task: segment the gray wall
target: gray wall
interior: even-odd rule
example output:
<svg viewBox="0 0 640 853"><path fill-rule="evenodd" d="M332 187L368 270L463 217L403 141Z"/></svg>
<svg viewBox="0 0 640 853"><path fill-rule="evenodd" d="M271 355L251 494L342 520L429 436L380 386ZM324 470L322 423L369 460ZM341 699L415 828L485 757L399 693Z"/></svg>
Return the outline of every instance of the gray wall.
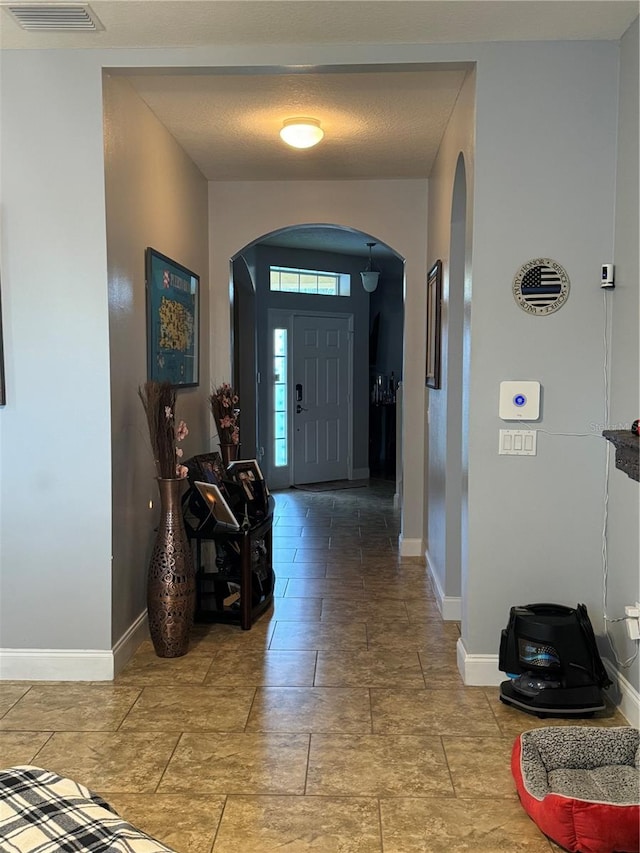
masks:
<svg viewBox="0 0 640 853"><path fill-rule="evenodd" d="M622 39L621 50L617 182L615 218L615 246L616 288L607 297L612 313L611 336L611 400L609 426L613 428L630 427L630 422L640 416L639 387L639 259L638 255L639 211L638 191L639 177L639 105L638 18ZM624 606L640 600L639 555L639 485L614 467L614 450L610 446L611 464L609 483L608 546L609 577L608 588L608 611L610 618L622 615ZM623 624L613 624L610 628L619 660L627 660L638 648L638 644L629 640ZM635 663L622 671L637 692L640 688L640 665L637 659ZM603 644L604 654L613 660L614 654L607 644ZM595 422L603 420L597 415Z"/></svg>
<svg viewBox="0 0 640 853"><path fill-rule="evenodd" d="M456 598L461 596L462 555L466 545L466 528L464 511L467 471L465 450L468 433L468 414L463 420L462 411L463 391L468 391L468 352L463 385L463 347L470 335L468 308L470 298L474 171L475 73L469 73L451 117L433 169L429 195L429 266L439 259L443 261L441 389L428 389L429 418L426 485L427 495L427 559L441 597ZM459 618L459 605L453 614Z"/></svg>
<svg viewBox="0 0 640 853"><path fill-rule="evenodd" d="M114 645L146 608L146 574L159 508L154 468L144 411L136 391L146 378L145 249L149 245L200 275L200 386L177 391L176 415L187 422L190 432L182 446L186 457L208 450L213 423L208 407L209 371L207 181L125 80L106 76L104 84L105 138L105 168L111 385L113 532L112 593L112 640Z"/></svg>
<svg viewBox="0 0 640 853"><path fill-rule="evenodd" d="M237 257L233 262L234 303L233 308L233 359L232 382L238 392L241 410L239 419L241 447L239 455L243 458L256 458L257 438L256 352L257 328L257 321L255 291L250 271L244 257Z"/></svg>
<svg viewBox="0 0 640 853"><path fill-rule="evenodd" d="M7 404L0 412L0 649L79 649L108 650L111 646L111 450L106 253L104 226L104 192L101 72L84 51L0 51L0 172L2 176L2 298Z"/></svg>
<svg viewBox="0 0 640 853"><path fill-rule="evenodd" d="M603 409L603 307L599 279L601 263L613 254L618 72L617 43L563 43L498 45L478 67L474 217L471 376L469 408L469 536L468 572L463 593L468 607L463 622L464 647L475 654L497 654L500 628L505 625L510 605L543 600L587 605L597 632L602 633L602 568L600 563L605 443L590 433L590 423L600 420ZM543 392L537 457L498 456L498 392L501 379L539 379ZM520 264L537 257L553 257L565 267L571 280L571 294L563 309L547 317L529 316L516 305L510 287ZM586 437L569 437L562 433L584 433Z"/></svg>
<svg viewBox="0 0 640 853"><path fill-rule="evenodd" d="M369 367L372 374L380 373L389 377L393 371L395 382L402 381L402 372L404 325L404 296L403 292L404 278L403 261L399 258L388 258L384 263L374 261L374 268L379 269L381 273L377 289L370 296L370 330L376 314L380 314L378 343L376 361Z"/></svg>

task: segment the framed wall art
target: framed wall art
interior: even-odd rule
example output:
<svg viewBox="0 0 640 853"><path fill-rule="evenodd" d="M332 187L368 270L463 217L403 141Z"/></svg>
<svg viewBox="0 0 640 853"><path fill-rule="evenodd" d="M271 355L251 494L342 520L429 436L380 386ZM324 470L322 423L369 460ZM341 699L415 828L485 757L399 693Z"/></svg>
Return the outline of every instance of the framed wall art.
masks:
<svg viewBox="0 0 640 853"><path fill-rule="evenodd" d="M146 251L147 360L147 374L149 380L168 381L174 386L197 386L199 382L199 295L200 281L198 275L152 248L148 247Z"/></svg>
<svg viewBox="0 0 640 853"><path fill-rule="evenodd" d="M428 273L427 284L427 318L426 341L426 386L438 390L441 386L441 311L442 289L442 262L438 259Z"/></svg>

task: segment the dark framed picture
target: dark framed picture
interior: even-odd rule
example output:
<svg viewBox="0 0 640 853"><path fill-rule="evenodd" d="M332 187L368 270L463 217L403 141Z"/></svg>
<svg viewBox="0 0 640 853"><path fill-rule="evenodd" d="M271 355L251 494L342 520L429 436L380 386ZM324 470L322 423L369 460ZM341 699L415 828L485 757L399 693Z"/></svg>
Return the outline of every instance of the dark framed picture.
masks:
<svg viewBox="0 0 640 853"><path fill-rule="evenodd" d="M441 386L441 311L442 289L442 262L438 259L428 273L427 284L427 322L426 345L426 386L438 390Z"/></svg>
<svg viewBox="0 0 640 853"><path fill-rule="evenodd" d="M226 475L226 468L219 452L214 452L207 455L210 460L206 464L210 465L211 469L218 479L218 480L222 482Z"/></svg>
<svg viewBox="0 0 640 853"><path fill-rule="evenodd" d="M199 276L149 246L146 251L147 357L147 374L149 380L168 381L174 386L197 386L199 382Z"/></svg>
<svg viewBox="0 0 640 853"><path fill-rule="evenodd" d="M235 460L230 462L227 468L227 477L231 479L240 486L241 486L246 500L251 502L255 502L262 508L266 507L267 500L269 493L267 486L258 463L256 459L249 459L245 460Z"/></svg>

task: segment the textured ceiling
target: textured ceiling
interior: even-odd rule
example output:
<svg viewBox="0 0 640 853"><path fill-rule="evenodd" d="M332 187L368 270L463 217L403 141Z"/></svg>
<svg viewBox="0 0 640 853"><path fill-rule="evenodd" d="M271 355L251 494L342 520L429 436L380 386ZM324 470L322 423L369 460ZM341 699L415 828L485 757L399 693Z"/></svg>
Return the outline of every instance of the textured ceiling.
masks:
<svg viewBox="0 0 640 853"><path fill-rule="evenodd" d="M425 0L224 0L91 0L90 5L104 26L105 31L94 33L25 33L3 9L0 27L0 45L4 48L49 48L275 44L428 43L566 39L618 39L638 13L638 3L628 0ZM45 5L47 0L28 0L29 4ZM17 0L1 0L0 5L7 6Z"/></svg>
<svg viewBox="0 0 640 853"><path fill-rule="evenodd" d="M209 180L290 180L427 177L465 74L465 66L402 66L380 71L378 67L305 71L238 69L237 73L205 74L184 69L174 75L141 68L128 79ZM0 49L55 49L133 47L342 44L379 45L583 39L619 39L639 12L638 0L391 0L132 0L92 0L89 5L106 29L97 33L26 32L17 25L6 7L17 0L0 1ZM343 231L316 229L275 236L271 242L361 254L365 236ZM307 113L320 120L327 136L317 148L298 152L285 146L277 136L284 118ZM375 250L384 258L388 250L382 245ZM47 0L28 0L29 4L47 5Z"/></svg>
<svg viewBox="0 0 640 853"><path fill-rule="evenodd" d="M465 74L465 66L385 66L370 65L365 67L306 69L212 69L210 73L184 67L169 74L166 69L129 69L132 85L209 180L308 180L428 177ZM638 0L499 0L225 0L93 0L89 4L106 29L96 33L27 32L19 28L7 9L19 0L0 1L0 48L92 48L142 46L197 46L341 44L382 44L551 39L619 38L638 12ZM308 114L320 120L326 136L316 148L300 151L285 146L277 136L285 118ZM26 0L46 8L48 0Z"/></svg>
<svg viewBox="0 0 640 853"><path fill-rule="evenodd" d="M402 178L427 177L465 75L464 70L386 72L184 76L141 76L129 78L136 90L209 180L266 180ZM284 144L278 136L284 119L298 115L310 115L320 120L326 138L313 149L295 150Z"/></svg>

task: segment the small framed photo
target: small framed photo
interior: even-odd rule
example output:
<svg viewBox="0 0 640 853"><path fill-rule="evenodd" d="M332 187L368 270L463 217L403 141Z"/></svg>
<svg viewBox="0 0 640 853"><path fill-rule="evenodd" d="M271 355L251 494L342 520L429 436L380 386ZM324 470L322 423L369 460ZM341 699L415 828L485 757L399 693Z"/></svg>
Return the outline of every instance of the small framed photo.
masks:
<svg viewBox="0 0 640 853"><path fill-rule="evenodd" d="M204 500L210 512L217 524L232 530L239 530L240 526L238 521L221 490L217 485L203 482L196 482L195 485L198 491Z"/></svg>
<svg viewBox="0 0 640 853"><path fill-rule="evenodd" d="M435 389L441 389L441 311L442 289L442 262L438 259L428 273L427 284L427 318L426 341L426 386Z"/></svg>
<svg viewBox="0 0 640 853"><path fill-rule="evenodd" d="M219 451L206 454L202 454L196 458L203 479L221 486L226 476L226 470Z"/></svg>
<svg viewBox="0 0 640 853"><path fill-rule="evenodd" d="M148 380L167 381L174 386L197 386L199 382L199 295L200 281L198 275L152 248L148 247L146 253L147 362Z"/></svg>
<svg viewBox="0 0 640 853"><path fill-rule="evenodd" d="M234 460L230 462L227 468L227 477L242 487L245 498L248 502L256 502L262 509L266 508L269 492L261 470L257 460L253 459L246 460Z"/></svg>

